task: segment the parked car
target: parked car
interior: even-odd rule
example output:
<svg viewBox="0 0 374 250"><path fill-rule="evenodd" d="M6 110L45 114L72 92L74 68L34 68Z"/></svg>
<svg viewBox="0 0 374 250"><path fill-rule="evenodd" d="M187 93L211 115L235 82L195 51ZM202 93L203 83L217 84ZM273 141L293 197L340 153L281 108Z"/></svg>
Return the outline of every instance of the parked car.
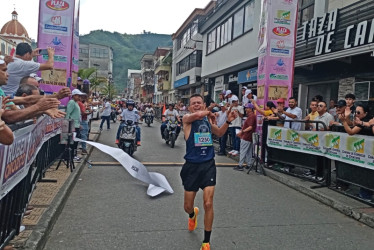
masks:
<svg viewBox="0 0 374 250"><path fill-rule="evenodd" d="M100 119L100 111L102 108L102 106L96 105L97 106L92 106L93 113L92 114L92 118L90 119L96 120Z"/></svg>

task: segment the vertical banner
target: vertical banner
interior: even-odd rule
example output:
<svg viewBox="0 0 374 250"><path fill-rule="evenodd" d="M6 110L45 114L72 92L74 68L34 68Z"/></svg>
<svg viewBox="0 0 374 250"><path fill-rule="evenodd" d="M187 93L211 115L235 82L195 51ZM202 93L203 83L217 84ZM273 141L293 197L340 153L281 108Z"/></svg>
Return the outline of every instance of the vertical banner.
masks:
<svg viewBox="0 0 374 250"><path fill-rule="evenodd" d="M74 13L74 17L73 22L74 20L73 27L72 44L71 67L70 71L71 73L71 77L72 87L75 88L77 87L77 81L79 66L79 17L80 7L79 9L80 4L80 0L76 0L75 3Z"/></svg>
<svg viewBox="0 0 374 250"><path fill-rule="evenodd" d="M292 93L292 89L294 70L294 54L296 34L297 8L297 0L262 0L259 35L258 37L259 43L258 74L258 96L259 104L263 106L266 101L274 101L280 98L288 99Z"/></svg>
<svg viewBox="0 0 374 250"><path fill-rule="evenodd" d="M77 52L73 49L75 40L72 33L76 30L74 25L75 9L75 0L40 0L39 11L38 47L41 49L45 49L52 46L55 50L54 63L54 69L42 71L41 76L45 82L39 86L48 94L51 94L58 91L63 87L67 86L71 87L71 71L74 61L72 57ZM48 59L48 55L43 55L38 58L38 63L45 63ZM78 51L79 44L75 44Z"/></svg>

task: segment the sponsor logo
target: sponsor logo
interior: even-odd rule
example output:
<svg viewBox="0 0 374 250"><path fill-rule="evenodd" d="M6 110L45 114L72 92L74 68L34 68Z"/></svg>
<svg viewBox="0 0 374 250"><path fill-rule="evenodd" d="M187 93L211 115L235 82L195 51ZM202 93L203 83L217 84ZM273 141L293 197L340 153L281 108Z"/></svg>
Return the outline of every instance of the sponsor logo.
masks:
<svg viewBox="0 0 374 250"><path fill-rule="evenodd" d="M313 146L318 147L319 145L319 139L318 134L314 134L316 135L312 135L307 138L307 141L313 145Z"/></svg>
<svg viewBox="0 0 374 250"><path fill-rule="evenodd" d="M292 52L288 49L283 49L271 48L271 55L274 56L289 57L291 53Z"/></svg>
<svg viewBox="0 0 374 250"><path fill-rule="evenodd" d="M260 74L258 77L259 80L261 80L265 79L265 74Z"/></svg>
<svg viewBox="0 0 374 250"><path fill-rule="evenodd" d="M285 41L283 40L278 40L276 43L277 48L280 49L284 49L285 47Z"/></svg>
<svg viewBox="0 0 374 250"><path fill-rule="evenodd" d="M287 80L289 79L288 75L280 74L270 74L269 77L271 80Z"/></svg>
<svg viewBox="0 0 374 250"><path fill-rule="evenodd" d="M62 0L50 0L46 2L46 6L51 9L54 10L59 11L63 11L68 9L69 8L69 4L66 2Z"/></svg>
<svg viewBox="0 0 374 250"><path fill-rule="evenodd" d="M67 27L55 25L45 24L44 28L47 30L52 30L66 32L68 31L68 28Z"/></svg>
<svg viewBox="0 0 374 250"><path fill-rule="evenodd" d="M279 24L290 25L291 23L291 13L290 11L282 10L277 10L276 17L274 19L274 23Z"/></svg>
<svg viewBox="0 0 374 250"><path fill-rule="evenodd" d="M360 153L364 153L365 141L364 139L361 140L354 143L353 144L353 148L355 152Z"/></svg>
<svg viewBox="0 0 374 250"><path fill-rule="evenodd" d="M283 60L281 59L280 58L274 66L273 65L273 70L278 73L285 73L286 71L286 66Z"/></svg>
<svg viewBox="0 0 374 250"><path fill-rule="evenodd" d="M62 21L60 20L62 19L61 16L54 16L50 18L52 19L51 20L52 24L58 26L56 25L61 25Z"/></svg>
<svg viewBox="0 0 374 250"><path fill-rule="evenodd" d="M272 30L275 35L280 36L289 36L291 33L290 29L287 29L289 28L279 26L279 27L272 28L274 29Z"/></svg>
<svg viewBox="0 0 374 250"><path fill-rule="evenodd" d="M132 166L131 168L133 171L138 172L139 170L139 168L135 166Z"/></svg>

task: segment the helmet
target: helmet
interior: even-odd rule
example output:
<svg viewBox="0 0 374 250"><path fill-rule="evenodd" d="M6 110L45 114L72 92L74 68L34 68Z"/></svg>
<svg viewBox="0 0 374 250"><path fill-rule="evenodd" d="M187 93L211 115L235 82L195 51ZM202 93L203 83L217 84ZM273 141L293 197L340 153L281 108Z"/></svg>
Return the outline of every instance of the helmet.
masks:
<svg viewBox="0 0 374 250"><path fill-rule="evenodd" d="M173 106L174 108L174 103L169 103L168 106Z"/></svg>
<svg viewBox="0 0 374 250"><path fill-rule="evenodd" d="M126 106L131 106L129 105L135 106L135 102L132 100L128 100L126 104L128 105Z"/></svg>

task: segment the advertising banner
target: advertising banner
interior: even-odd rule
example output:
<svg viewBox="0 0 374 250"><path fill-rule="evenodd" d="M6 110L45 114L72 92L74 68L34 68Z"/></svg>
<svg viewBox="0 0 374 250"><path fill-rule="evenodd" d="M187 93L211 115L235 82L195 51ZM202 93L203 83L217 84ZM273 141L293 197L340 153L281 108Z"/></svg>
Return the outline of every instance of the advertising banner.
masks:
<svg viewBox="0 0 374 250"><path fill-rule="evenodd" d="M60 133L62 119L52 119L49 117L42 117L38 119L37 123L21 129L14 132L15 137L14 141L11 145L7 146L0 144L0 155L1 159L0 168L0 200L22 180L27 174L31 165L44 142L45 142L54 136Z"/></svg>
<svg viewBox="0 0 374 250"><path fill-rule="evenodd" d="M268 131L267 145L270 147L310 154L324 156L330 159L339 161L365 168L374 169L374 137L370 137L361 135L355 135L351 136L345 133L335 132L311 131L295 131L285 128L273 126L269 126Z"/></svg>
<svg viewBox="0 0 374 250"><path fill-rule="evenodd" d="M266 101L274 101L280 98L288 99L291 95L294 70L294 56L296 33L297 9L297 0L263 0L262 3L259 34L258 38L259 42L258 73L257 79L258 83L258 104L263 106Z"/></svg>
<svg viewBox="0 0 374 250"><path fill-rule="evenodd" d="M59 91L62 87L71 86L71 70L77 71L79 48L79 38L74 38L74 32L77 33L78 29L75 25L79 25L78 19L79 7L75 0L40 0L39 11L38 48L45 49L52 46L55 50L54 63L54 69L41 72L41 76L45 82L39 86L48 94L51 94ZM45 55L38 57L38 61L42 63L48 60L48 55ZM74 9L78 7L78 11Z"/></svg>

